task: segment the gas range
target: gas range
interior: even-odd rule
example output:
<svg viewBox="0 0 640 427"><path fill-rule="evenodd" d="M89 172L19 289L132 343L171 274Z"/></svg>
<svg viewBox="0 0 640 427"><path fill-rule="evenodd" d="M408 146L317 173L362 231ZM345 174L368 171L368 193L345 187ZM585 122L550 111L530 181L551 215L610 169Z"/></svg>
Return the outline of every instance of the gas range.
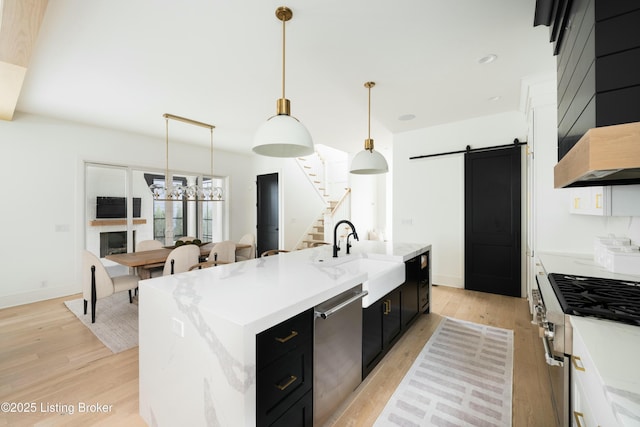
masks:
<svg viewBox="0 0 640 427"><path fill-rule="evenodd" d="M581 276L550 273L548 278L563 312L568 315L591 316L640 326L640 282Z"/></svg>

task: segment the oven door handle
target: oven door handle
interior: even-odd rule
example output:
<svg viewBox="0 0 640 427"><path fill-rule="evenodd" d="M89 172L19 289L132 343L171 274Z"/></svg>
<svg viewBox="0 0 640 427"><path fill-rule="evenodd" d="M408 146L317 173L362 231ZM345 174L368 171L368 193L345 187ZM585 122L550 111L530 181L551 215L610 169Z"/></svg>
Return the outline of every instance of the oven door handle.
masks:
<svg viewBox="0 0 640 427"><path fill-rule="evenodd" d="M557 366L562 367L564 366L564 362L563 358L560 358L552 354L550 344L548 339L545 335L542 338L545 354L545 360L548 365L553 366Z"/></svg>

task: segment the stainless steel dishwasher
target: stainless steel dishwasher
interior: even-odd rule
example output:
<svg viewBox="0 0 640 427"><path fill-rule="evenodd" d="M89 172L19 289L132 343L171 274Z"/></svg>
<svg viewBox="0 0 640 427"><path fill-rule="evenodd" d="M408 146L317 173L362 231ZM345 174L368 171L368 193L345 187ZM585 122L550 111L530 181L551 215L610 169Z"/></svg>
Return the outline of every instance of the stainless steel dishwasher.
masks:
<svg viewBox="0 0 640 427"><path fill-rule="evenodd" d="M369 293L361 290L363 286L359 285L326 301L315 307L314 336L314 368L313 401L314 426L322 426L349 394L360 384L362 376L362 306L361 299Z"/></svg>

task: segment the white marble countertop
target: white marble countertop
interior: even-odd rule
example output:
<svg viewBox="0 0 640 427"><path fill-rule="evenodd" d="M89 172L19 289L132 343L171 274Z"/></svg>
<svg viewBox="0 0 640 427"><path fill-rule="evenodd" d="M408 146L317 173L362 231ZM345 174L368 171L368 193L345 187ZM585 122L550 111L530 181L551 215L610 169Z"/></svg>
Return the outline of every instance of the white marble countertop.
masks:
<svg viewBox="0 0 640 427"><path fill-rule="evenodd" d="M227 322L245 328L245 332L258 333L367 280L366 264L350 263L345 261L365 258L392 263L401 263L430 249L431 245L423 244L401 243L371 241L355 241L350 255L346 255L343 247L338 258L332 258L332 247L328 245L239 262L175 275L155 278L139 282L142 287L151 287L160 292L173 293L178 286L188 289L192 296L197 296L200 309L209 311ZM405 275L402 270L402 282Z"/></svg>
<svg viewBox="0 0 640 427"><path fill-rule="evenodd" d="M588 317L571 316L571 321L574 331L579 333L595 366L606 397L620 425L629 426L636 426L640 424L640 371L637 367L638 355L640 351L640 327Z"/></svg>
<svg viewBox="0 0 640 427"><path fill-rule="evenodd" d="M640 276L615 273L605 269L604 267L596 263L592 254L578 254L547 252L540 252L536 255L542 262L544 269L547 274L552 273L556 273L572 275L576 275L634 281L640 282Z"/></svg>

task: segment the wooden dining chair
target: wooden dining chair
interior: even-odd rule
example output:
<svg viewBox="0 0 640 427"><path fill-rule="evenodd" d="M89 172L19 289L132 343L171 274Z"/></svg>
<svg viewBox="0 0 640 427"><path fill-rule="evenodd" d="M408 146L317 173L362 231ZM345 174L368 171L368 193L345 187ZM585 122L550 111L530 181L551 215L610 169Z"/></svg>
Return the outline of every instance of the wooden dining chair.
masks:
<svg viewBox="0 0 640 427"><path fill-rule="evenodd" d="M129 294L129 302L133 303L132 290L136 288L140 279L138 275L129 274L111 277L98 257L86 249L83 253L82 272L82 279L84 306L84 315L87 315L88 302L91 301L91 309L92 323L95 323L96 313L96 306L97 300L107 297L117 292L128 290Z"/></svg>
<svg viewBox="0 0 640 427"><path fill-rule="evenodd" d="M280 253L285 253L289 252L288 250L272 249L273 250L269 250L262 252L261 257L265 257L279 254Z"/></svg>
<svg viewBox="0 0 640 427"><path fill-rule="evenodd" d="M200 254L200 248L196 245L189 244L177 247L170 252L165 262L163 272L163 276L175 274L188 271L190 267L198 263Z"/></svg>

